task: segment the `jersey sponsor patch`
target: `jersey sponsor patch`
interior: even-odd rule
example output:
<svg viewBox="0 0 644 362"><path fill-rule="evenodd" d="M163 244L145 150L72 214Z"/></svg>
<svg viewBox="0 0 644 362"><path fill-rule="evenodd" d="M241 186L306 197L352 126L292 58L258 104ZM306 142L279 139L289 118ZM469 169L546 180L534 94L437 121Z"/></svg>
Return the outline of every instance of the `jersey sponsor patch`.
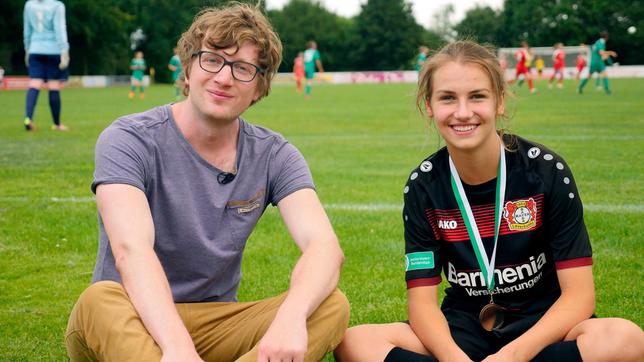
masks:
<svg viewBox="0 0 644 362"><path fill-rule="evenodd" d="M508 229L513 230L527 230L532 229L536 226L537 212L537 204L533 198L529 198L528 200L520 200L507 202L504 207L503 216L506 220L508 225Z"/></svg>
<svg viewBox="0 0 644 362"><path fill-rule="evenodd" d="M528 260L523 261L516 265L498 266L494 269L495 287L493 294L502 294L511 293L533 288L543 277L543 270L547 262L546 254L542 252L538 255L534 256L530 256ZM483 273L479 270L457 270L455 265L448 261L445 273L448 281L453 284L463 287L469 296L480 296L489 295Z"/></svg>
<svg viewBox="0 0 644 362"><path fill-rule="evenodd" d="M458 224L456 220L445 220L439 219L438 222L438 228L448 230L453 230L457 229Z"/></svg>
<svg viewBox="0 0 644 362"><path fill-rule="evenodd" d="M543 209L544 199L544 194L538 194L530 196L526 195L519 199L508 201L504 204L503 215L499 231L500 235L506 235L535 230L542 226L542 219L543 215L538 212ZM425 210L425 216L428 223L431 227L436 240L443 240L450 243L469 242L469 235L465 226L459 209L433 209L429 208ZM494 237L496 226L494 218L494 212L495 206L493 203L472 206L472 211L477 222L479 232L483 238L490 237ZM521 215L525 210L521 210L514 216L506 215L508 208L515 210L522 206L526 207L529 215ZM512 217L514 218L512 224L507 220ZM525 224L518 222L528 220ZM535 213L529 213L530 209ZM509 204L514 206L505 206ZM530 207L526 206L531 203Z"/></svg>
<svg viewBox="0 0 644 362"><path fill-rule="evenodd" d="M432 269L435 267L434 258L434 254L432 250L427 252L421 252L409 253L405 255L406 267L406 271L415 270L428 269Z"/></svg>

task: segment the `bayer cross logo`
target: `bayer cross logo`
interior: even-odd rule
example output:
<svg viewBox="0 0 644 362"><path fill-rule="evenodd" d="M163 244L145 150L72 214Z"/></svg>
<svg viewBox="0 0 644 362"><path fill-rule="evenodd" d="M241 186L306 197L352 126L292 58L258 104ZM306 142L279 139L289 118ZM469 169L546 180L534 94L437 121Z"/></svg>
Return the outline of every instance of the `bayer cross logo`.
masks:
<svg viewBox="0 0 644 362"><path fill-rule="evenodd" d="M517 223L522 224L526 224L531 218L531 212L525 207L519 207L514 213L514 219Z"/></svg>
<svg viewBox="0 0 644 362"><path fill-rule="evenodd" d="M503 215L507 222L509 230L530 230L536 226L537 214L537 202L532 198L525 200L510 201L505 204Z"/></svg>

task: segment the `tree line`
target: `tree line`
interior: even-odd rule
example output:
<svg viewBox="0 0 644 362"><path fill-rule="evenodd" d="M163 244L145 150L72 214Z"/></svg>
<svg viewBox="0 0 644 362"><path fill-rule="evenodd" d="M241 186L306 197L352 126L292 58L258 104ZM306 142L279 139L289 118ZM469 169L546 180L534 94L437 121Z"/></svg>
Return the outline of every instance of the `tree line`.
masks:
<svg viewBox="0 0 644 362"><path fill-rule="evenodd" d="M279 71L289 72L296 54L305 49L307 40L316 40L326 71L392 70L412 69L419 45L436 49L447 41L457 38L467 37L499 47L516 47L524 38L534 46L549 46L561 40L567 45L592 44L602 29L612 33L607 47L618 52L620 64L644 64L644 53L640 51L644 43L644 5L642 1L622 0L505 0L501 10L478 6L468 11L464 19L456 24L449 23L450 7L443 8L443 14L427 14L434 24L429 30L418 24L412 15L412 5L404 0L369 0L361 6L360 13L352 18L343 17L331 12L316 0L292 0L279 10L264 10L283 42L285 55ZM78 75L100 74L129 74L129 61L133 54L130 35L139 28L147 38L136 47L144 52L148 66L155 67L157 81L169 81L168 61L172 54L172 50L181 34L189 25L198 11L204 7L225 5L229 0L62 0L66 6L68 34L71 47L71 74ZM0 64L8 74L26 74L22 35L22 13L25 0L2 0L0 4ZM637 30L633 33L628 33L629 26ZM241 1L255 4L257 0Z"/></svg>

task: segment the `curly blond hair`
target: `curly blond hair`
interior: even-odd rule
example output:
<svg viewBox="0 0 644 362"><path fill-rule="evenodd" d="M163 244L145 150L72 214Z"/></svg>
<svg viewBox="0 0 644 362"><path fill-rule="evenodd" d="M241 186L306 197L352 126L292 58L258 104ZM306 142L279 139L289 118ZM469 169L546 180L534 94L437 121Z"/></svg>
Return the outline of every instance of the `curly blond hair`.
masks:
<svg viewBox="0 0 644 362"><path fill-rule="evenodd" d="M261 12L259 3L255 6L236 2L224 7L213 7L204 9L199 12L190 26L182 35L177 44L178 54L187 79L191 69L193 56L205 45L214 49L223 49L233 47L239 48L247 44L252 44L258 48L258 67L265 69L263 73L258 74L258 86L261 94L252 104L269 94L271 81L276 73L282 58L282 43L269 22ZM186 97L189 93L188 81L184 86L183 92Z"/></svg>

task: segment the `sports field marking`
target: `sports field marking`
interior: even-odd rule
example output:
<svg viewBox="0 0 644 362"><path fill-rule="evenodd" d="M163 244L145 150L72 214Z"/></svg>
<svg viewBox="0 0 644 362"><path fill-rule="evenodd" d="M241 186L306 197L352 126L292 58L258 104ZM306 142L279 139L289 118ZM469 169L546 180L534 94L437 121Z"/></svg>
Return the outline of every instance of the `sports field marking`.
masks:
<svg viewBox="0 0 644 362"><path fill-rule="evenodd" d="M530 139L545 139L549 140L566 141L602 141L606 140L617 141L640 141L644 140L644 135L578 135L555 135L533 134L527 134L523 137Z"/></svg>
<svg viewBox="0 0 644 362"><path fill-rule="evenodd" d="M402 211L402 205L394 204L324 204L325 209L332 210L361 211L375 212L382 211ZM644 213L644 204L619 204L615 205L607 204L584 204L584 210L590 212L621 213Z"/></svg>
<svg viewBox="0 0 644 362"><path fill-rule="evenodd" d="M427 139L434 140L434 133L419 136L417 133L403 134L396 134L386 133L380 134L372 133L368 134L362 133L343 133L341 134L293 134L289 135L289 139L296 141L309 140L376 140L395 140L408 139L422 141L426 141ZM626 134L604 135L560 135L538 134L531 134L527 133L520 136L530 139L564 141L644 141L644 135L630 135Z"/></svg>
<svg viewBox="0 0 644 362"><path fill-rule="evenodd" d="M373 212L388 211L402 212L402 204L384 203L367 203L363 204L353 203L332 203L328 204L324 204L325 209L330 210L353 211ZM588 212L621 213L644 213L644 204L601 204L585 203L584 210ZM95 202L95 197L59 197L43 198L15 197L8 196L6 197L0 197L0 202L15 202L24 203L40 201L49 201L55 203L91 203Z"/></svg>

